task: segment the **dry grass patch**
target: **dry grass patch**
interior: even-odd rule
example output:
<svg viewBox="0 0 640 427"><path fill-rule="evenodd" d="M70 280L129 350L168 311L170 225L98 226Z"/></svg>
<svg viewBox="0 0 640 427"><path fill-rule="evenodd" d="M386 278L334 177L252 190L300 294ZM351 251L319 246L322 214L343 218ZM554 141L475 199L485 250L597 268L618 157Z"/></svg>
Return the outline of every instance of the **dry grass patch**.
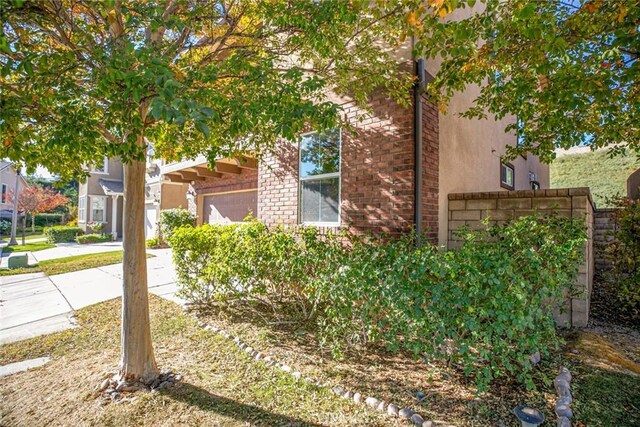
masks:
<svg viewBox="0 0 640 427"><path fill-rule="evenodd" d="M183 383L157 394L139 393L140 399L131 404L110 404L104 407L91 397L91 392L104 373L115 370L119 353L119 331L120 299L113 300L78 311L79 328L3 346L0 358L2 364L51 354L53 360L42 368L0 379L0 393L2 397L2 423L7 426L82 425L118 426L135 425L169 426L184 425L244 426L249 425L272 426L285 425L316 426L394 425L379 414L336 397L326 390L304 383L296 383L291 376L254 361L232 343L197 327L195 320L174 304L150 295L151 301L152 330L159 366L184 374Z"/></svg>
<svg viewBox="0 0 640 427"><path fill-rule="evenodd" d="M621 412L634 409L628 404L637 398L640 402L640 378L627 371L614 370L604 371L591 360L576 359L571 352L579 342L569 338L567 347L543 361L534 376L537 390L529 391L516 382L494 382L487 393L477 395L473 380L465 377L457 367L415 358L408 354L399 354L372 347L351 352L342 360L334 360L328 351L322 353L313 328L302 325L281 323L265 324L268 312L253 313L245 308L233 310L228 304L223 310L212 307L200 310L200 315L212 323L242 337L247 344L262 351L272 351L280 360L307 375L342 384L349 389L409 407L440 425L473 426L511 426L517 424L511 409L520 404L533 405L544 412L547 419L555 421L554 406L556 397L552 382L560 366L567 366L574 375L574 382L583 395L574 395L578 408L596 407L600 402L604 408L607 394L616 396L610 404ZM603 410L584 411L576 417L587 425L602 425L633 426L638 420L632 417L622 418ZM636 339L614 346L637 346L640 340ZM610 388L617 380L627 387L621 390ZM419 402L415 397L420 390L427 397Z"/></svg>

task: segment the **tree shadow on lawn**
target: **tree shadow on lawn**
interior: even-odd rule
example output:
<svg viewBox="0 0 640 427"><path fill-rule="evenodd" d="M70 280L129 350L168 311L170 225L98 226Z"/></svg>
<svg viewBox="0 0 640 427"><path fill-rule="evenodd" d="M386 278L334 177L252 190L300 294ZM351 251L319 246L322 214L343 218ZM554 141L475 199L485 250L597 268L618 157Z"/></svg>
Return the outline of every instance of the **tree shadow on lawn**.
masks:
<svg viewBox="0 0 640 427"><path fill-rule="evenodd" d="M440 422L466 425L492 425L513 421L512 408L525 401L538 406L551 416L540 393L530 393L513 380L503 380L493 385L490 392L476 397L473 379L464 376L459 368L435 361L431 362L404 351L389 351L382 346L373 344L346 349L342 358L336 360L327 349L320 346L317 328L313 321L290 323L279 323L278 319L287 317L280 311L277 319L269 316L271 310L256 311L260 308L244 304L216 304L196 308L199 317L213 320L215 324L242 338L245 342L260 351L272 352L278 360L300 370L305 375L310 375L333 384L344 386L349 390L389 401L401 406L407 406L432 419L449 418ZM416 398L416 392L426 393L426 398L419 402Z"/></svg>
<svg viewBox="0 0 640 427"><path fill-rule="evenodd" d="M161 394L166 395L174 399L196 407L203 411L211 412L240 421L257 425L280 426L313 427L319 427L322 425L313 423L283 415L270 412L256 406L243 403L224 397L217 395L197 386L187 383L180 383L175 386L162 390Z"/></svg>

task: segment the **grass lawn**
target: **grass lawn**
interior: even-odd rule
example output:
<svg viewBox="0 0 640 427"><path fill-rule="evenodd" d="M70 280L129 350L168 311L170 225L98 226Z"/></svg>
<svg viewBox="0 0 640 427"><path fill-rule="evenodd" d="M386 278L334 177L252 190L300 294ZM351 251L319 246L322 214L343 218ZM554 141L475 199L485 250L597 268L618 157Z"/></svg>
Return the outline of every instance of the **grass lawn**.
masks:
<svg viewBox="0 0 640 427"><path fill-rule="evenodd" d="M106 372L114 370L118 360L120 299L81 309L78 313L80 328L3 346L0 358L2 364L51 354L53 361L39 369L0 379L0 393L3 397L2 416L6 425L116 425L317 426L359 426L408 425L382 416L363 405L358 406L304 382L296 383L290 376L253 360L229 341L196 327L196 320L171 303L151 295L151 325L159 367L181 372L185 378L182 384L158 394L140 393L140 399L132 404L99 406L90 393ZM312 331L285 325L260 327L246 310L238 318L235 313L218 311L209 313L209 320L241 336L250 346L275 353L278 359L308 375L358 391L408 406L437 422L435 426L518 426L510 410L518 404L531 404L544 411L550 426L556 424L553 409L555 394L551 382L561 365L569 367L574 379L572 383L574 419L577 426L640 426L640 375L638 332L617 333L607 330L597 333L580 331L567 336L567 346L556 354L544 360L536 375L537 391L527 391L513 383L493 384L490 392L475 396L472 383L452 367L412 360L408 355L391 355L380 349L358 352L338 361L319 351ZM413 399L416 391L423 391L427 396L421 403Z"/></svg>
<svg viewBox="0 0 640 427"><path fill-rule="evenodd" d="M55 245L47 242L33 242L29 243L25 243L25 245L20 245L8 247L8 246L2 249L3 254L6 253L22 252L31 251L31 252L38 251L55 247Z"/></svg>
<svg viewBox="0 0 640 427"><path fill-rule="evenodd" d="M53 275L66 273L108 265L115 264L122 262L122 250L113 251L93 254L89 254L60 258L42 261L36 265L24 268L10 270L6 269L0 269L0 276L31 273L41 271L49 275ZM156 255L147 254L148 259Z"/></svg>
<svg viewBox="0 0 640 427"><path fill-rule="evenodd" d="M626 195L626 180L631 173L640 167L640 162L631 154L623 157L619 156L610 159L605 149L600 151L567 155L554 160L550 167L551 188L590 187L594 201L599 208L607 207L606 198L619 194Z"/></svg>
<svg viewBox="0 0 640 427"><path fill-rule="evenodd" d="M253 360L229 341L197 327L195 319L185 313L176 305L150 295L152 333L159 367L183 373L183 382L174 387L156 394L139 392L140 399L131 404L100 406L91 396L93 389L106 372L115 370L118 362L120 338L119 328L120 298L77 311L79 328L3 346L0 357L2 364L51 354L52 361L41 368L0 379L3 425L12 426L68 425L149 426L361 426L386 426L394 422L363 405L357 405L336 396L324 389L302 382L298 383L289 375Z"/></svg>

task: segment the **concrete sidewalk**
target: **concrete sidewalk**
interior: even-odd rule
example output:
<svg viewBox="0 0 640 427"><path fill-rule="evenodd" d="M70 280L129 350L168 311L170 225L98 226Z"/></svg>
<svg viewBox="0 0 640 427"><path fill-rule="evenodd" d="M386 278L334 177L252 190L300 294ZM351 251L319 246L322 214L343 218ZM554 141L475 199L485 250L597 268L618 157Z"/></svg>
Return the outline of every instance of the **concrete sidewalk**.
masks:
<svg viewBox="0 0 640 427"><path fill-rule="evenodd" d="M16 254L27 254L29 265L34 265L40 261L80 255L84 255L122 250L122 241L114 241L112 242L107 242L81 245L73 242L67 243L59 243L53 248L32 252L19 252ZM0 268L7 268L8 257L12 254L2 251L2 246L0 248L1 255L0 262Z"/></svg>
<svg viewBox="0 0 640 427"><path fill-rule="evenodd" d="M111 265L47 277L44 273L38 273L0 277L0 344L8 343L35 336L42 335L74 327L73 311L84 307L118 297L122 295L122 264ZM177 290L175 270L172 263L170 249L148 250L157 257L147 259L148 282L149 292L182 305L184 301L175 295Z"/></svg>

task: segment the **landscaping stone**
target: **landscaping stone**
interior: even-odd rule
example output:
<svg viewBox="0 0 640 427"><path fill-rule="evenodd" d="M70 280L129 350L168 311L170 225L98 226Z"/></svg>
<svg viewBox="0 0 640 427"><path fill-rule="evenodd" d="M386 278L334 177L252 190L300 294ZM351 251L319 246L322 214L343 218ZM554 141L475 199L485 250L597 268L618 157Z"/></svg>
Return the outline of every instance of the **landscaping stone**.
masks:
<svg viewBox="0 0 640 427"><path fill-rule="evenodd" d="M348 399L352 399L353 397L353 393L350 391L346 391L343 395L344 398Z"/></svg>
<svg viewBox="0 0 640 427"><path fill-rule="evenodd" d="M413 424L420 427L423 425L424 419L419 414L415 413L411 416L411 418L410 419Z"/></svg>
<svg viewBox="0 0 640 427"><path fill-rule="evenodd" d="M422 427L433 427L433 422L431 421L424 421L422 425Z"/></svg>
<svg viewBox="0 0 640 427"><path fill-rule="evenodd" d="M530 356L530 361L532 365L533 366L537 365L541 360L541 355L539 351L536 351L535 353Z"/></svg>
<svg viewBox="0 0 640 427"><path fill-rule="evenodd" d="M572 424L571 423L570 419L566 417L559 417L558 420L557 427L571 427Z"/></svg>
<svg viewBox="0 0 640 427"><path fill-rule="evenodd" d="M420 391L419 390L416 394L416 398L419 400L421 400L425 398L426 397L425 393L424 393Z"/></svg>
<svg viewBox="0 0 640 427"><path fill-rule="evenodd" d="M282 364L280 367L281 370L288 373L292 372L292 368L289 366L285 364Z"/></svg>
<svg viewBox="0 0 640 427"><path fill-rule="evenodd" d="M373 397L367 397L365 400L365 404L374 409L377 408L378 403L379 403L378 399L377 399Z"/></svg>
<svg viewBox="0 0 640 427"><path fill-rule="evenodd" d="M362 401L362 395L360 393L356 392L353 396L353 401L356 403L361 403Z"/></svg>
<svg viewBox="0 0 640 427"><path fill-rule="evenodd" d="M397 406L395 404L391 403L390 403L387 408L387 414L390 416L397 416L399 415L399 411Z"/></svg>
<svg viewBox="0 0 640 427"><path fill-rule="evenodd" d="M98 391L104 391L109 387L110 381L109 379L105 379L99 386L97 390Z"/></svg>
<svg viewBox="0 0 640 427"><path fill-rule="evenodd" d="M331 390L334 394L343 395L344 393L344 389L342 387L338 386L334 386Z"/></svg>
<svg viewBox="0 0 640 427"><path fill-rule="evenodd" d="M555 412L558 417L563 417L570 418L574 417L572 411L568 405L560 404L556 404L555 408Z"/></svg>
<svg viewBox="0 0 640 427"><path fill-rule="evenodd" d="M376 409L381 412L385 412L387 408L388 405L386 401L380 401L378 404Z"/></svg>
<svg viewBox="0 0 640 427"><path fill-rule="evenodd" d="M401 418L410 419L414 413L413 412L413 411L408 408L403 408L398 411L398 414Z"/></svg>
<svg viewBox="0 0 640 427"><path fill-rule="evenodd" d="M300 380L302 376L301 372L297 371L296 371L292 373L292 376L297 380L295 381L299 381Z"/></svg>

